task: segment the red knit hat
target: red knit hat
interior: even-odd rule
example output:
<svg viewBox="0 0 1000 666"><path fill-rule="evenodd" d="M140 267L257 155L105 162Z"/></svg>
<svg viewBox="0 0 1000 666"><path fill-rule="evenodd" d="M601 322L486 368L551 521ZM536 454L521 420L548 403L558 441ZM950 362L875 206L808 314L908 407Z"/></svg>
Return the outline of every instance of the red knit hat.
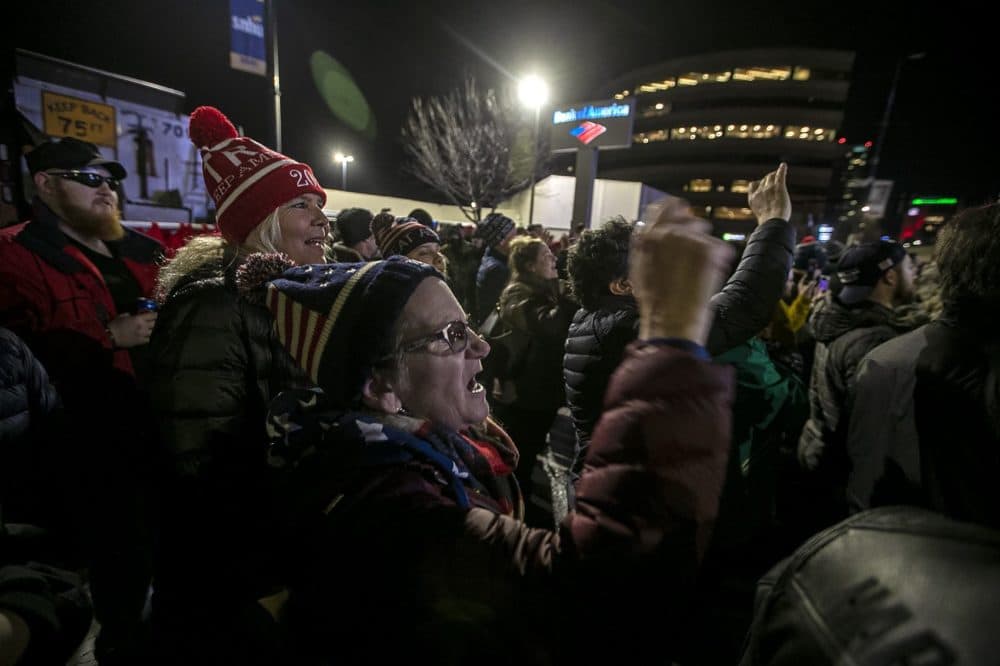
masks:
<svg viewBox="0 0 1000 666"><path fill-rule="evenodd" d="M234 126L222 112L211 106L200 106L190 114L189 135L192 141L201 150L206 188L216 204L216 220L222 236L231 243L242 244L252 230L279 206L298 196L308 193L318 194L326 202L326 193L318 184L311 168L245 137L240 137Z"/></svg>

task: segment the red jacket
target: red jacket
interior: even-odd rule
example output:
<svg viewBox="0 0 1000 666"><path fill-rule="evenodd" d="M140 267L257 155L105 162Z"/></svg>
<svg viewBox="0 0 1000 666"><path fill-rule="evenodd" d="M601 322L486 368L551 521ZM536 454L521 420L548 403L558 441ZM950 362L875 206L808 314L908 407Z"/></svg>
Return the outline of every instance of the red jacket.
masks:
<svg viewBox="0 0 1000 666"><path fill-rule="evenodd" d="M118 315L110 293L100 272L60 230L58 216L36 197L33 221L0 229L0 324L13 330L26 340L49 372L57 386L67 377L77 377L102 358L107 358L114 368L130 375L134 374L127 349L113 350L106 329L108 322ZM122 259L147 296L152 295L163 249L160 243L142 234L126 229L126 236L116 244Z"/></svg>

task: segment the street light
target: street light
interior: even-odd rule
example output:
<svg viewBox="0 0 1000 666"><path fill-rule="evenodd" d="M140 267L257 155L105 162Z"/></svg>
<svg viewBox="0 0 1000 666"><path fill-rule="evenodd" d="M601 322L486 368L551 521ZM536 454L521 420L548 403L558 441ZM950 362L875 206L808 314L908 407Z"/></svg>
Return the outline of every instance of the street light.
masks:
<svg viewBox="0 0 1000 666"><path fill-rule="evenodd" d="M547 84L538 76L533 74L525 77L519 82L518 91L518 96L521 102L526 106L534 109L533 149L532 154L529 214L528 221L529 227L533 222L534 196L537 164L538 160L538 141L540 108L547 101L549 92Z"/></svg>
<svg viewBox="0 0 1000 666"><path fill-rule="evenodd" d="M347 167L348 163L353 162L355 158L351 155L346 155L341 152L336 152L334 155L334 162L341 164L342 170L342 190L346 190Z"/></svg>

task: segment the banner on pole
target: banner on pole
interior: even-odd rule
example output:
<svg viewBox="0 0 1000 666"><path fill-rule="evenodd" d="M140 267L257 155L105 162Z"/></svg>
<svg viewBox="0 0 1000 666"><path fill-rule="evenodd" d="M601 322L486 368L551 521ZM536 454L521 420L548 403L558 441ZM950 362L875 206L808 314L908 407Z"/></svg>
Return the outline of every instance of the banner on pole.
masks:
<svg viewBox="0 0 1000 666"><path fill-rule="evenodd" d="M264 0L230 0L231 49L230 54L230 63L232 68L247 72L267 76L267 55L265 39L264 14Z"/></svg>

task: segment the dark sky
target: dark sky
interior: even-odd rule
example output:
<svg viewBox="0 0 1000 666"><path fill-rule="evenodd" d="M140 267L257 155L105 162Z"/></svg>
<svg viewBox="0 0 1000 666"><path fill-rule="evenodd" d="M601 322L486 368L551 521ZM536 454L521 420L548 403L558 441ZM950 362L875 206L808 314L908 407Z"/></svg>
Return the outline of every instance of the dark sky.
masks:
<svg viewBox="0 0 1000 666"><path fill-rule="evenodd" d="M487 86L503 85L508 79L476 53L470 45L513 74L536 70L548 79L555 103L569 103L600 96L603 84L625 71L674 57L734 48L800 46L853 49L858 55L844 130L849 140L875 138L897 60L908 53L926 52L925 58L907 63L901 77L879 173L913 193L956 195L973 204L1000 194L995 96L1000 87L999 38L982 10L962 3L837 2L748 0L743 2L604 0L482 2L447 0L427 2L276 0L282 86L283 152L311 164L323 184L339 188L341 170L329 159L334 148L346 149L357 158L348 173L349 189L390 194L429 196L399 168L404 158L398 134L412 97L442 93L459 84L468 71ZM252 137L273 146L273 103L269 79L229 69L228 0L92 1L21 0L6 5L0 22L15 33L1 40L8 52L11 45L164 85L187 93L188 111L203 103L220 107ZM317 49L329 53L351 72L375 114L379 133L373 141L348 128L331 114L313 85L308 60Z"/></svg>

